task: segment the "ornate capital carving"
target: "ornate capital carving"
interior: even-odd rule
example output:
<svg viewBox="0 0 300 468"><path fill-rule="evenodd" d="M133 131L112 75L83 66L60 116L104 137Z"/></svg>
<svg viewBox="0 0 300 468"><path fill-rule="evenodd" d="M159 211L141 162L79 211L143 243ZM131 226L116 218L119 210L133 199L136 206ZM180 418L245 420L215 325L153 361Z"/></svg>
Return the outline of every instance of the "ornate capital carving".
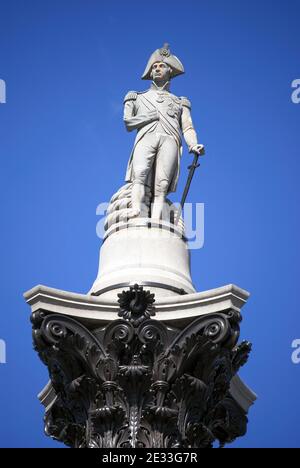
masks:
<svg viewBox="0 0 300 468"><path fill-rule="evenodd" d="M229 393L231 380L248 358L251 346L247 341L238 345L240 315L234 312L203 315L182 330L171 328L154 319L154 295L137 285L119 295L120 317L103 328L89 329L79 322L68 317L39 311L32 315L34 346L44 364L48 367L54 394L46 409L45 422L47 434L71 447L110 448L116 447L175 448L209 448L216 440L222 446L245 434L247 423L246 415Z"/></svg>

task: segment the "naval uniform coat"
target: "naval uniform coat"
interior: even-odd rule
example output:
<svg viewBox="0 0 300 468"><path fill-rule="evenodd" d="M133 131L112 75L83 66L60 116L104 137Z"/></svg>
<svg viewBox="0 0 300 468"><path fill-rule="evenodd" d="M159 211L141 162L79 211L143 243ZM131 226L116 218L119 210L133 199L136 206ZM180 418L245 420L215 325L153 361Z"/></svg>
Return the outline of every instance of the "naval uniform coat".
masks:
<svg viewBox="0 0 300 468"><path fill-rule="evenodd" d="M157 131L171 136L175 139L178 149L177 164L171 180L169 182L169 186L168 193L176 190L179 176L180 160L182 154L181 121L183 106L191 108L190 101L186 98L182 97L178 97L166 90L161 90L153 85L150 89L144 92L128 92L124 100L124 120L128 131L137 130L134 146L129 159L126 172L126 182L133 182L133 161L135 149L138 143L150 133ZM159 114L159 120L152 121L147 113L156 109Z"/></svg>

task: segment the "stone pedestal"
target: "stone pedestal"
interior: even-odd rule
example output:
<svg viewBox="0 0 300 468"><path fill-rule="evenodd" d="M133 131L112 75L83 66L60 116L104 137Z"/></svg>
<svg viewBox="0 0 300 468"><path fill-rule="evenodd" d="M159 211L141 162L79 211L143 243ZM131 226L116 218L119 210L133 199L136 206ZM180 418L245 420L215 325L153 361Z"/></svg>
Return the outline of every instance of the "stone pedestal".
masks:
<svg viewBox="0 0 300 468"><path fill-rule="evenodd" d="M116 223L107 231L100 251L99 270L98 275L90 291L91 294L100 296L104 299L115 300L118 293L131 284L137 283L150 288L157 298L161 297L188 294L195 292L190 273L190 254L181 223L177 226L165 221L158 223L146 218L139 218L135 220Z"/></svg>

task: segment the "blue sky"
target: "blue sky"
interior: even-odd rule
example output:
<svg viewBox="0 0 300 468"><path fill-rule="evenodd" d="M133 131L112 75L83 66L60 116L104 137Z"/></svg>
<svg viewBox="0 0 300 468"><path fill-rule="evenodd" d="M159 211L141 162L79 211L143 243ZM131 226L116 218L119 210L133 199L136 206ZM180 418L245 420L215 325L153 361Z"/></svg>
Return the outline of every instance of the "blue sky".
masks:
<svg viewBox="0 0 300 468"><path fill-rule="evenodd" d="M0 447L54 447L58 445L43 435L43 410L35 396L47 381L47 372L32 349L28 307L22 297L23 292L39 283L65 290L86 293L96 277L100 241L96 235L96 207L100 202L107 201L122 183L134 136L126 133L122 120L122 100L128 90L143 90L147 85L140 77L151 52L167 41L185 66L186 74L173 80L172 89L175 94L188 96L192 102L194 123L207 154L193 182L188 201L205 203L205 243L203 249L192 252L193 280L199 291L233 283L250 291L251 297L243 312L242 337L253 342L252 357L240 374L260 397L251 411L247 436L232 445L236 447L300 447L299 420L300 365L291 364L292 341L300 337L299 298L300 253L299 248L299 138L300 106L291 102L291 82L300 77L299 45L300 0L264 0L192 0L154 3L134 0L104 2L100 0L0 0L0 76L7 84L7 103L0 104L1 206L1 293L0 336L7 344L7 365L0 364ZM191 157L185 147L178 193L182 191Z"/></svg>

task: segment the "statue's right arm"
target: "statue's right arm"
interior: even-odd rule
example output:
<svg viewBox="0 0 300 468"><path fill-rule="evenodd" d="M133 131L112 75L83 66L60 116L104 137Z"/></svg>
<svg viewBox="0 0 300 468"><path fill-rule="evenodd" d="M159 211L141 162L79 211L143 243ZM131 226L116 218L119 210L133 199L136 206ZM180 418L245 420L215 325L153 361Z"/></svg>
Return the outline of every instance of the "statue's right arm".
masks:
<svg viewBox="0 0 300 468"><path fill-rule="evenodd" d="M123 118L127 131L131 132L132 131L141 128L149 123L159 119L157 110L150 111L146 113L137 113L136 107L137 93L133 92L129 92L126 96L124 100L124 114Z"/></svg>

